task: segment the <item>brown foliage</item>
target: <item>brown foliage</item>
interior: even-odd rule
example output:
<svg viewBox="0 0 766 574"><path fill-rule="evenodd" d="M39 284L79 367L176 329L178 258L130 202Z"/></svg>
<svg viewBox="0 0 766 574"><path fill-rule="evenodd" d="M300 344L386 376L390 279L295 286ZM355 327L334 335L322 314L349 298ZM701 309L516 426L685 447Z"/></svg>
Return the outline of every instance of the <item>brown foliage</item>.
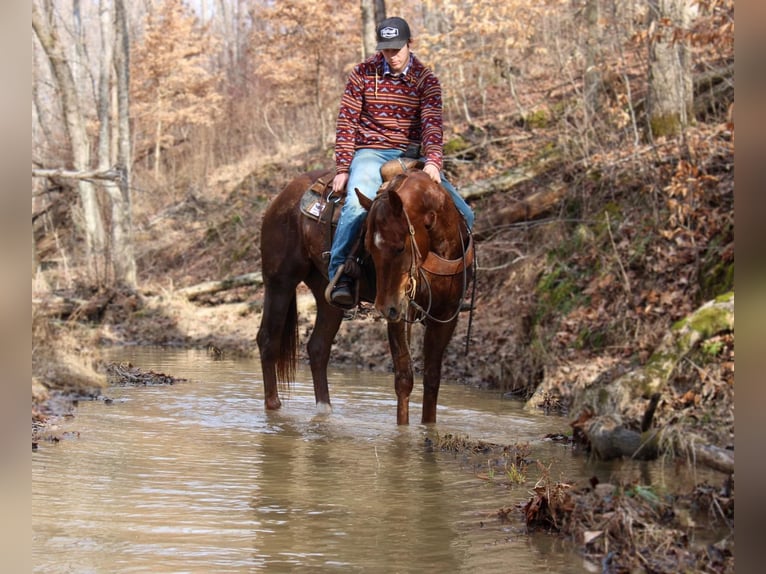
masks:
<svg viewBox="0 0 766 574"><path fill-rule="evenodd" d="M215 38L206 33L186 4L180 0L164 0L157 11L147 14L143 39L133 45L131 72L132 117L136 123L135 130L140 142L134 152L135 157L143 157L145 147L160 147L173 145L185 138L189 128L196 126L210 127L216 124L221 115L222 96L219 92L219 80L212 58L218 47Z"/></svg>

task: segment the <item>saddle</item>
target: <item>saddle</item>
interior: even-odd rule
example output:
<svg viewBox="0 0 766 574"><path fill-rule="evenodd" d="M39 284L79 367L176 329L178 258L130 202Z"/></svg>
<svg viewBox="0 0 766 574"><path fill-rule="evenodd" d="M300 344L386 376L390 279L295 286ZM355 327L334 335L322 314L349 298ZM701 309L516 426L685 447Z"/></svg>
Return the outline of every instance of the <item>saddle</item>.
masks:
<svg viewBox="0 0 766 574"><path fill-rule="evenodd" d="M304 194L300 203L300 209L303 215L325 224L329 222L335 227L340 216L340 208L345 201L345 193L336 197L331 197L331 185L336 173L333 170L314 181ZM389 181L399 174L411 169L422 169L424 163L418 159L403 157L398 159L391 160L382 165L380 170L383 182L379 192L387 187Z"/></svg>

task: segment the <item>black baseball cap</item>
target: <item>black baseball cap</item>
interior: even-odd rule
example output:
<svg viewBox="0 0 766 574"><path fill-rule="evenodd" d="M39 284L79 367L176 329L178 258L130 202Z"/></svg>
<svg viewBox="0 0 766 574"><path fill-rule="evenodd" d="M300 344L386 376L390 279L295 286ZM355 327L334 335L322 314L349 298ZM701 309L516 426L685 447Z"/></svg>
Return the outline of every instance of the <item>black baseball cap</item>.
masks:
<svg viewBox="0 0 766 574"><path fill-rule="evenodd" d="M376 50L391 49L400 49L407 43L410 38L410 29L407 23L404 19L397 17L393 17L382 20L377 28L377 45Z"/></svg>

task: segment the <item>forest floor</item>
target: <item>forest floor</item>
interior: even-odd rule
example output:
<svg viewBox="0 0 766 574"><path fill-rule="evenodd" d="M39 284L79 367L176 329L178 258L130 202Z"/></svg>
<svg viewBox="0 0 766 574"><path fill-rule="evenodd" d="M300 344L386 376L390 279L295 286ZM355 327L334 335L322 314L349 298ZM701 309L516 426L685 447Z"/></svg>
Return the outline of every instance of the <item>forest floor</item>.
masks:
<svg viewBox="0 0 766 574"><path fill-rule="evenodd" d="M528 406L563 413L574 422L581 413L570 412L579 391L596 381L602 384L646 363L671 327L706 302L733 290L733 127L724 122L701 125L690 131L684 147L670 143L594 156L588 164L554 160L544 170L503 191L472 198L479 267L474 314L463 313L443 366L443 384L463 384L496 389L522 400L537 397ZM211 280L243 275L259 270L260 219L266 203L293 175L327 162L315 154L269 163L244 162L213 181L209 195L180 193L160 210L145 210L135 220L139 292L84 292L59 286L67 282L40 274L33 284L33 442L54 438L48 423L72 407L66 398L98 394L108 381L102 367L92 371L98 348L108 345L159 345L203 348L230 355L253 355L263 295L259 285L249 285L188 299L178 289ZM662 497L641 485L572 485L550 482L539 485L524 512L528 525L559 531L581 545L584 554L605 561L604 571L733 572L733 479L723 473L719 485L697 485L694 491ZM733 452L734 439L734 333L727 330L709 335L679 360L661 395L653 421L656 427L670 426ZM448 172L459 187L500 176L516 166L540 164L554 134L524 126L487 125L462 132L463 151L453 154ZM369 313L359 313L343 322L331 356L331 363L384 371L391 369L384 322ZM508 206L562 185L568 192L535 220L507 220ZM690 544L695 530L712 524L729 528L731 534L700 548ZM308 290L300 288L301 336L304 343L311 331L311 304ZM639 427L646 400L619 414L630 429ZM417 370L420 360L417 329L413 331L413 357ZM58 307L66 321L49 321Z"/></svg>

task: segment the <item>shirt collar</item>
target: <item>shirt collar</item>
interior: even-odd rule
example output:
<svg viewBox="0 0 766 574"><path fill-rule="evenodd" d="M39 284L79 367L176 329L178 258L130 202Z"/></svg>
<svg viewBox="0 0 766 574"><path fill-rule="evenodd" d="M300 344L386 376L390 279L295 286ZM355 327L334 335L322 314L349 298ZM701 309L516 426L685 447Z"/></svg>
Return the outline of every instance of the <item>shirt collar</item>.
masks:
<svg viewBox="0 0 766 574"><path fill-rule="evenodd" d="M407 64L402 72L399 76L394 76L387 61L383 58L383 76L400 77L405 77L409 71L411 67L413 59L413 55L411 52Z"/></svg>

